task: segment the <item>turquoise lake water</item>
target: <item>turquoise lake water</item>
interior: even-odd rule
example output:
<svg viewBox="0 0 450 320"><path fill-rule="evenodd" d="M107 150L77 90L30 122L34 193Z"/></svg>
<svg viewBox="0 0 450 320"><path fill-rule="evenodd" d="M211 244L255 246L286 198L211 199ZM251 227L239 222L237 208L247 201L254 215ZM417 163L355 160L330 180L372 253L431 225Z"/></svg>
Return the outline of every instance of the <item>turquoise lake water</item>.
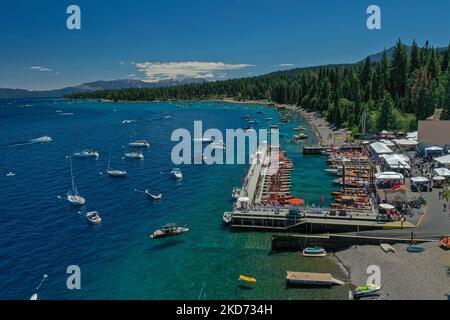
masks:
<svg viewBox="0 0 450 320"><path fill-rule="evenodd" d="M308 260L295 253L270 254L270 240L273 232L233 232L223 226L222 214L231 208L231 189L241 184L247 165L180 165L184 178L178 183L168 175L173 166L170 156L175 143L170 140L172 131L177 128L193 129L194 120L203 120L203 128L233 129L244 127L247 123L241 118L248 114L265 125L264 119L270 117L278 123L278 111L261 106L211 102L149 103L104 103L89 101L39 100L0 101L0 146L2 153L0 160L0 200L2 204L0 219L0 299L28 299L45 273L49 276L39 292L39 299L326 299L347 297L347 288L319 289L285 288L286 271L309 271L339 273L338 268L328 260ZM330 176L326 175L324 158L320 156L303 157L299 146L286 145L287 154L294 162L292 194L320 206L322 193L328 203L333 188ZM66 156L85 148L96 148L100 153L100 159L73 159L73 167L79 192L88 200L84 208L72 208L63 198L70 185L69 165ZM189 225L190 232L179 237L152 241L148 235L167 222ZM144 138L151 143L143 161L123 159L127 142ZM81 290L68 290L66 286L66 267L77 264L81 269ZM113 154L112 163L129 171L126 179L113 179L104 174L111 149ZM100 226L89 225L80 211L97 210L103 218ZM281 132L293 136L293 128L302 125L308 128L310 139L315 139L308 123L300 119L281 127ZM163 201L151 202L142 194L133 191L136 189L150 189L163 194ZM241 287L238 278L241 273L257 278L257 284L251 289ZM46 135L53 137L53 142L29 144L29 140ZM9 170L17 174L13 177L4 176ZM126 119L138 121L127 124L121 122Z"/></svg>

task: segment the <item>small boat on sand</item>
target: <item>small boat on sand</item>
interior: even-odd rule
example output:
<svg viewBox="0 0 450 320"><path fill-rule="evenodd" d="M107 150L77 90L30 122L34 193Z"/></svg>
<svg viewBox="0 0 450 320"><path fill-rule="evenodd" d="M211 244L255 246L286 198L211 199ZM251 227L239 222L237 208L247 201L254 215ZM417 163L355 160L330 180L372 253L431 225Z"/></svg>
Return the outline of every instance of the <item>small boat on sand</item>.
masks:
<svg viewBox="0 0 450 320"><path fill-rule="evenodd" d="M381 290L381 287L374 284L369 284L371 285L356 288L353 292L353 294L355 298L359 298L376 294L377 292Z"/></svg>
<svg viewBox="0 0 450 320"><path fill-rule="evenodd" d="M308 247L303 250L303 256L306 257L324 257L328 254L327 253L324 248L318 247Z"/></svg>
<svg viewBox="0 0 450 320"><path fill-rule="evenodd" d="M96 211L93 211L86 213L86 217L88 221L92 224L96 225L100 224L102 220L98 212Z"/></svg>
<svg viewBox="0 0 450 320"><path fill-rule="evenodd" d="M179 227L172 223L173 224L168 224L162 227L161 229L157 230L152 234L150 236L151 239L154 239L167 237L176 236L180 235L189 231L190 230L186 227Z"/></svg>
<svg viewBox="0 0 450 320"><path fill-rule="evenodd" d="M445 236L440 239L439 244L443 249L449 250L450 248L450 236Z"/></svg>
<svg viewBox="0 0 450 320"><path fill-rule="evenodd" d="M407 252L412 253L421 253L425 251L425 248L415 245L409 245L407 248Z"/></svg>
<svg viewBox="0 0 450 320"><path fill-rule="evenodd" d="M145 190L144 192L150 199L154 200L158 200L162 199L162 194L156 195L152 194L149 189Z"/></svg>
<svg viewBox="0 0 450 320"><path fill-rule="evenodd" d="M256 283L257 281L256 279L248 276L242 275L240 275L239 280L239 281L243 281L249 283Z"/></svg>

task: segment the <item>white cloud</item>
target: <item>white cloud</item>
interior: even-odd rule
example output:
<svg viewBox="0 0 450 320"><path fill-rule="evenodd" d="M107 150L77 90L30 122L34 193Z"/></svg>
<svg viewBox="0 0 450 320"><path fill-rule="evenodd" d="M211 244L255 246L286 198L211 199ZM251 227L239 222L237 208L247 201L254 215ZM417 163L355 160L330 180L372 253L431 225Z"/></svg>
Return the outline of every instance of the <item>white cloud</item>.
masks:
<svg viewBox="0 0 450 320"><path fill-rule="evenodd" d="M286 64L280 64L277 66L284 67L293 67L296 65L294 64L284 63Z"/></svg>
<svg viewBox="0 0 450 320"><path fill-rule="evenodd" d="M209 62L187 61L185 62L169 62L165 63L155 62L148 62L136 63L136 66L140 72L144 72L146 79L143 81L151 82L155 82L163 80L175 79L179 80L189 78L199 78L203 79L219 77L223 77L226 75L226 71L237 70L253 66L248 64L226 64L222 62Z"/></svg>
<svg viewBox="0 0 450 320"><path fill-rule="evenodd" d="M52 69L40 66L33 66L29 68L32 70L42 72L51 72L52 70Z"/></svg>

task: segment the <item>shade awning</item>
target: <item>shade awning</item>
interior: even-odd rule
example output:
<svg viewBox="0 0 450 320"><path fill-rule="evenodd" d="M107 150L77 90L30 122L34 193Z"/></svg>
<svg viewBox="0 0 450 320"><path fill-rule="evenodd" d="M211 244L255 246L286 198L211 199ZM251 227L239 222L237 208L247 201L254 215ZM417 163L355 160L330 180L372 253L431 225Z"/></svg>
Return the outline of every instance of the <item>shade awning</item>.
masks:
<svg viewBox="0 0 450 320"><path fill-rule="evenodd" d="M250 199L247 197L239 197L238 200L240 202L249 202Z"/></svg>
<svg viewBox="0 0 450 320"><path fill-rule="evenodd" d="M300 205L304 204L304 200L296 198L292 198L292 199L287 200L288 203L294 205Z"/></svg>
<svg viewBox="0 0 450 320"><path fill-rule="evenodd" d="M376 179L383 180L397 180L404 179L404 177L402 174L394 172L383 172L375 175Z"/></svg>
<svg viewBox="0 0 450 320"><path fill-rule="evenodd" d="M433 177L433 180L436 181L442 181L446 180L446 178L442 176L437 176Z"/></svg>
<svg viewBox="0 0 450 320"><path fill-rule="evenodd" d="M389 210L395 209L395 207L389 204L383 204L385 203L381 204L380 203L379 207L384 209Z"/></svg>
<svg viewBox="0 0 450 320"><path fill-rule="evenodd" d="M450 170L446 168L436 168L438 169L434 169L434 172L437 176L450 177Z"/></svg>
<svg viewBox="0 0 450 320"><path fill-rule="evenodd" d="M437 146L433 146L431 147L425 148L425 152L442 152L443 150L443 148Z"/></svg>
<svg viewBox="0 0 450 320"><path fill-rule="evenodd" d="M448 155L447 155L440 157L434 159L434 161L435 161L443 165L450 165L450 154Z"/></svg>
<svg viewBox="0 0 450 320"><path fill-rule="evenodd" d="M370 145L371 149L376 153L380 155L383 154L390 154L394 152L385 144L381 142L375 142Z"/></svg>

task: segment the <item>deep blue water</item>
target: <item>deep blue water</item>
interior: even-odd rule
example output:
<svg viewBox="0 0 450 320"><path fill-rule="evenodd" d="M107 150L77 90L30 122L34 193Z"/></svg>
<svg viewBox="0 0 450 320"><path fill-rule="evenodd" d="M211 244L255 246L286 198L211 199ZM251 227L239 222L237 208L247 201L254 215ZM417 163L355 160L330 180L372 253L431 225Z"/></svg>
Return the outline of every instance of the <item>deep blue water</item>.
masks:
<svg viewBox="0 0 450 320"><path fill-rule="evenodd" d="M222 225L222 214L231 207L230 197L232 188L240 185L246 170L246 165L180 166L185 177L178 183L168 175L173 166L170 156L174 142L169 138L175 128L192 129L194 120L202 120L204 128L232 129L246 125L241 116L248 114L260 120L271 116L277 123L278 113L263 106L205 102L172 104L164 103L102 103L89 101L75 102L60 100L2 100L0 104L0 246L0 299L28 299L45 273L49 276L39 292L39 299L197 299L202 290L202 299L310 299L346 297L346 288L324 290L285 289L285 271L337 271L332 263L307 260L294 253L269 255L271 232L231 232ZM293 194L311 203L320 204L320 195L325 194L327 202L332 189L331 178L324 174L324 157L303 157L298 146L286 146L295 164ZM85 148L96 148L100 153L100 159L73 159L73 168L79 192L88 200L83 208L73 208L63 198L70 186L69 164L66 156ZM189 233L176 238L151 241L148 235L167 222L190 225ZM123 159L127 142L146 138L151 144L143 161ZM81 290L68 290L66 286L66 267L77 264L81 269ZM114 180L103 173L107 166L110 149L113 164L128 171L128 178ZM242 273L258 278L258 284L251 290L243 290L236 279ZM81 213L89 210L99 210L103 220L100 226L89 225ZM163 194L163 201L151 202L142 193L133 192L135 188L150 189ZM282 132L293 135L292 129L300 124L310 127L301 120L282 127ZM46 135L53 137L53 142L28 144L29 140ZM125 119L139 120L130 124L122 124ZM17 174L13 177L5 177L10 170ZM56 110L74 114L64 116ZM171 119L162 119L169 114Z"/></svg>

